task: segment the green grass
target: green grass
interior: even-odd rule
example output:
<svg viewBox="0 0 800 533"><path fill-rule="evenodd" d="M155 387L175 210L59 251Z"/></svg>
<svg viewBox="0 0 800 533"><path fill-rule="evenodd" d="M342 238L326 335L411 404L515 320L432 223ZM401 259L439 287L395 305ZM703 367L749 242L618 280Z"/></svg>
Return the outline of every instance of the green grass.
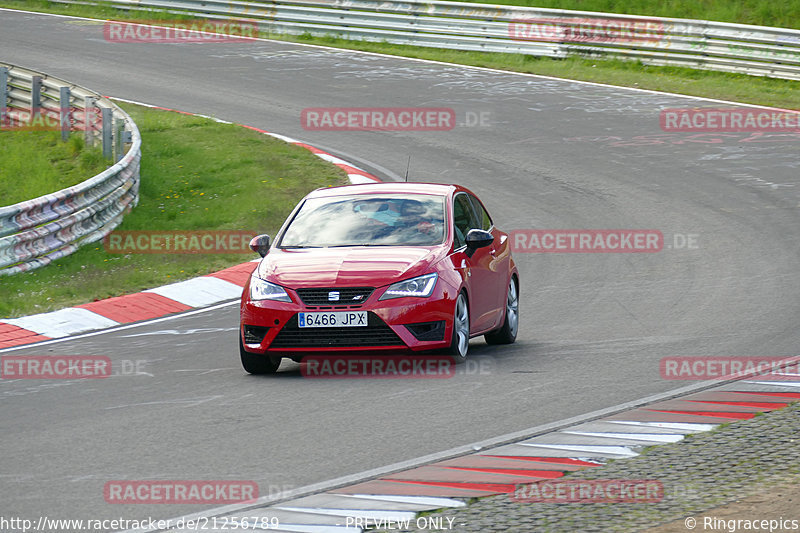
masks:
<svg viewBox="0 0 800 533"><path fill-rule="evenodd" d="M484 3L573 10L628 14L661 17L707 20L800 29L800 2L794 0L635 0L492 0L478 3ZM454 0L472 3L474 0Z"/></svg>
<svg viewBox="0 0 800 533"><path fill-rule="evenodd" d="M118 230L243 230L274 234L300 198L315 188L349 183L343 171L323 161L305 149L235 125L217 123L212 120L121 104L139 126L143 141L139 206L127 215ZM125 294L208 273L252 259L255 254L110 254L98 243L81 248L78 252L41 269L0 278L0 317L6 318L49 311L94 300Z"/></svg>
<svg viewBox="0 0 800 533"><path fill-rule="evenodd" d="M62 142L60 132L48 131L0 131L0 206L6 206L54 192L79 183L90 177L103 171L111 163L104 161L100 147L85 148L82 134L72 134L67 142Z"/></svg>
<svg viewBox="0 0 800 533"><path fill-rule="evenodd" d="M626 14L659 17L695 19L800 29L800 2L793 0L598 0L454 0L466 3L494 4ZM77 12L110 18L119 18L120 11L110 7L66 6L52 3L45 0L4 0L2 5L24 9L63 9L73 14ZM153 20L168 19L173 20L182 16L173 14L151 12L142 18Z"/></svg>

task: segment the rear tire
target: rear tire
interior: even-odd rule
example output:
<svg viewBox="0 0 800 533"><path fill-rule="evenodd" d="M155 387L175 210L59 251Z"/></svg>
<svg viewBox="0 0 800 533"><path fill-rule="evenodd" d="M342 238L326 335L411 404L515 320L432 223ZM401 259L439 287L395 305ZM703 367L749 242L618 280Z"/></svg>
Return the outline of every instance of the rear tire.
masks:
<svg viewBox="0 0 800 533"><path fill-rule="evenodd" d="M469 345L470 332L469 309L467 299L463 291L457 298L454 312L453 327L453 332L449 348L445 349L445 353L453 357L455 364L461 364L466 361Z"/></svg>
<svg viewBox="0 0 800 533"><path fill-rule="evenodd" d="M258 375L267 374L274 374L280 366L281 358L267 355L247 352L244 348L240 333L239 343L240 357L244 370L250 374Z"/></svg>
<svg viewBox="0 0 800 533"><path fill-rule="evenodd" d="M493 345L514 343L517 335L519 322L519 288L516 280L512 275L507 294L504 322L500 328L484 335L487 344Z"/></svg>

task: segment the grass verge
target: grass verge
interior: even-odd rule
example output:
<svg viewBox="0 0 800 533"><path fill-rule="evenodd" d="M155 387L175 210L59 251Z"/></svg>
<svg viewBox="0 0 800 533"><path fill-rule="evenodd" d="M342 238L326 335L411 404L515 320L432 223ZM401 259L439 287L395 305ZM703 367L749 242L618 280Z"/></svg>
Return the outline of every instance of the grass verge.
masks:
<svg viewBox="0 0 800 533"><path fill-rule="evenodd" d="M300 198L314 188L349 183L343 171L323 161L305 149L235 125L127 104L120 104L132 117L139 127L143 141L139 206L126 216L118 230L241 230L274 233ZM0 317L6 318L49 311L94 300L125 294L209 273L254 258L254 254L109 254L100 243L96 243L46 267L26 273L0 277Z"/></svg>
<svg viewBox="0 0 800 533"><path fill-rule="evenodd" d="M62 142L60 132L48 131L0 131L0 206L11 205L57 191L77 184L92 176L101 172L109 165L102 156L102 151L99 147L85 148L82 134L72 134L66 142Z"/></svg>
<svg viewBox="0 0 800 533"><path fill-rule="evenodd" d="M648 66L636 61L586 59L574 57L562 60L515 54L476 52L441 49L344 39L336 37L292 36L281 34L263 34L265 38L372 52L466 65L652 90L791 109L800 109L800 82L677 67L662 67ZM654 0L637 0L630 2L607 0L535 0L537 6L581 9L680 17L710 18L714 15L733 22L756 23L772 26L800 27L800 16L793 15L800 9L800 3L786 0L768 3L764 0L722 1L702 0L696 4L672 1L658 3ZM42 0L0 0L0 6L69 15L134 21L138 20L179 19L180 15L152 12L125 12L106 6L61 5ZM523 5L534 0L504 0L508 3ZM709 11L703 8L712 4L717 7Z"/></svg>
<svg viewBox="0 0 800 533"><path fill-rule="evenodd" d="M469 3L474 2L533 7L626 14L659 17L695 19L800 29L800 3L793 0L650 0L491 0L491 2L481 2L477 0L454 0Z"/></svg>

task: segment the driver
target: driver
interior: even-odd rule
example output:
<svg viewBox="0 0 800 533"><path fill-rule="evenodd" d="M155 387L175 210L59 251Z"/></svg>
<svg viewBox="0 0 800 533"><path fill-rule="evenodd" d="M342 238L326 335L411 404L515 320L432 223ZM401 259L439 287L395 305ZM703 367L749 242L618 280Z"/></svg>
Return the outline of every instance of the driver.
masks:
<svg viewBox="0 0 800 533"><path fill-rule="evenodd" d="M385 200L380 202L376 209L369 209L363 204L356 205L355 210L365 216L384 225L393 227L397 225L397 221L401 216L398 206L398 201L394 200Z"/></svg>

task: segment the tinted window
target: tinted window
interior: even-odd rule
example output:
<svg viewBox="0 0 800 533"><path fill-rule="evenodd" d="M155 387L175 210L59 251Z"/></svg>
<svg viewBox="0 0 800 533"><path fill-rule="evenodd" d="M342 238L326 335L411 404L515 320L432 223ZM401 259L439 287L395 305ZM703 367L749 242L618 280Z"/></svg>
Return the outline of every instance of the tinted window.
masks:
<svg viewBox="0 0 800 533"><path fill-rule="evenodd" d="M493 224L491 219L488 213L477 198L471 195L469 195L470 200L472 203L478 219L480 222L479 228L484 230L489 231Z"/></svg>
<svg viewBox="0 0 800 533"><path fill-rule="evenodd" d="M441 244L444 238L444 197L420 194L416 195L384 195L378 196L360 195L314 198L306 200L285 231L278 246L282 248L307 247L355 246L361 245L386 246L396 245L425 246Z"/></svg>
<svg viewBox="0 0 800 533"><path fill-rule="evenodd" d="M454 206L453 210L454 216L454 228L455 232L454 239L455 249L465 245L465 239L466 235L470 229L480 228L481 226L476 217L470 201L465 193L459 193L454 198Z"/></svg>

